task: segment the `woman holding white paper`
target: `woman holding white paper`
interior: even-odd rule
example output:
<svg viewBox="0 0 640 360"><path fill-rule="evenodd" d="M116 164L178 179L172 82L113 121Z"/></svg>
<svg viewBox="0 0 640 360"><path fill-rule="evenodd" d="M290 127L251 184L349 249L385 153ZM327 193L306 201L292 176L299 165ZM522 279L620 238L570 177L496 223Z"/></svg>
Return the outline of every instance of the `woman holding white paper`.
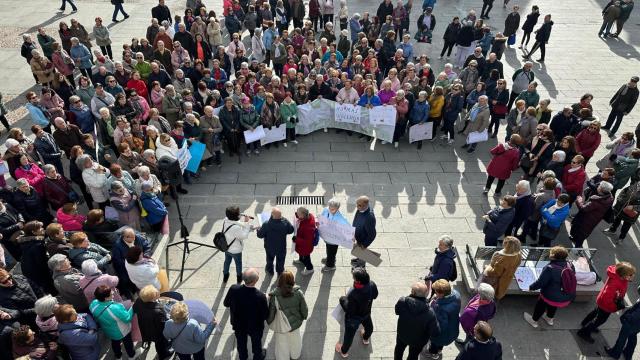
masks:
<svg viewBox="0 0 640 360"><path fill-rule="evenodd" d="M272 93L267 92L265 96L266 100L262 107L261 116L261 123L265 129L270 129L274 126L278 126L281 122L280 111L279 105L275 102L274 97ZM279 142L275 142L273 146L278 147ZM271 144L267 144L264 146L268 149Z"/></svg>
<svg viewBox="0 0 640 360"><path fill-rule="evenodd" d="M339 210L341 205L339 201L333 199L328 201L328 207L324 209L319 217L334 221L341 224L350 225L350 223L343 215ZM336 269L335 264L338 245L326 243L326 251L327 257L322 259L324 266L322 269L322 272L334 271Z"/></svg>
<svg viewBox="0 0 640 360"><path fill-rule="evenodd" d="M478 101L469 111L466 119L467 123L463 132L463 134L467 136L467 143L461 147L466 148L468 153L473 153L475 150L479 139L474 139L484 132L485 136L485 142L488 138L488 134L487 129L490 123L490 112L488 104L488 98L485 94L478 98ZM470 144L469 141L475 141ZM473 133L475 133L471 136L468 136Z"/></svg>

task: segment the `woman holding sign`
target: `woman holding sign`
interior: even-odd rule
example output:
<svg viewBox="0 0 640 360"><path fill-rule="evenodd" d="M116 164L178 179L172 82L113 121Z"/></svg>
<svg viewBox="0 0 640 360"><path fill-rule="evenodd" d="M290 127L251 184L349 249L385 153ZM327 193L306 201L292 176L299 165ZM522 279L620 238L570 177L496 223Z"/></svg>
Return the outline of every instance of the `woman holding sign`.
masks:
<svg viewBox="0 0 640 360"><path fill-rule="evenodd" d="M341 205L340 202L332 199L328 203L328 207L323 210L320 216L329 220L334 221L338 223L346 225L350 225L349 221L347 220L339 210ZM335 264L338 245L326 243L326 251L327 257L322 259L322 263L326 265L322 268L322 272L327 272L336 270Z"/></svg>
<svg viewBox="0 0 640 360"><path fill-rule="evenodd" d="M238 155L238 162L241 163L240 145L242 134L240 123L240 112L236 106L235 106L231 97L226 97L224 104L219 113L219 119L223 127L223 134L226 139L229 150L229 155L233 157L234 153Z"/></svg>
<svg viewBox="0 0 640 360"><path fill-rule="evenodd" d="M281 122L279 105L275 102L273 93L266 92L266 101L262 107L261 116L261 123L264 128L270 130L274 126L278 126ZM279 142L275 142L273 146L278 147ZM268 149L271 144L267 144L264 146Z"/></svg>
<svg viewBox="0 0 640 360"><path fill-rule="evenodd" d="M410 126L426 123L429 119L430 109L430 105L427 100L427 96L428 96L426 91L420 91L418 95L418 99L414 105L411 110L409 119L410 121ZM422 149L422 140L418 141L417 149Z"/></svg>

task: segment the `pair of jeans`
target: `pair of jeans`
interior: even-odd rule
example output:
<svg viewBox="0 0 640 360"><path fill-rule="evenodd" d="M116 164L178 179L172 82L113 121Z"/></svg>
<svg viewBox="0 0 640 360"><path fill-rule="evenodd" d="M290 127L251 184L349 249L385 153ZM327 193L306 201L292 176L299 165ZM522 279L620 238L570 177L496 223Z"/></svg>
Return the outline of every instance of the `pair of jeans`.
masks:
<svg viewBox="0 0 640 360"><path fill-rule="evenodd" d="M108 55L110 59L113 59L112 48L110 44L105 46L100 46L101 51L103 54L104 55Z"/></svg>
<svg viewBox="0 0 640 360"><path fill-rule="evenodd" d="M338 245L334 245L332 244L326 243L326 254L327 256L325 265L330 268L331 268L335 267L336 257L338 249Z"/></svg>
<svg viewBox="0 0 640 360"><path fill-rule="evenodd" d="M604 21L598 33L598 35L605 35L605 36L610 34L610 31L614 23L613 21L610 22Z"/></svg>
<svg viewBox="0 0 640 360"><path fill-rule="evenodd" d="M497 187L496 187L495 191L496 193L500 193L506 181L507 180L502 179L498 179ZM487 181L485 185L485 189L490 189L495 179L496 178L490 175L489 175L487 179Z"/></svg>
<svg viewBox="0 0 640 360"><path fill-rule="evenodd" d="M581 330L590 334L596 330L601 325L605 323L611 314L608 312L602 309L597 305L596 308L588 314L586 316L581 322L582 328Z"/></svg>
<svg viewBox="0 0 640 360"><path fill-rule="evenodd" d="M450 56L452 51L455 44L455 42L450 42L445 40L445 42L443 48L441 52L440 57L444 56L445 52L447 53L447 57L449 57Z"/></svg>
<svg viewBox="0 0 640 360"><path fill-rule="evenodd" d="M485 0L483 3L482 9L481 12L481 18L484 16L488 17L491 10L493 6L493 0Z"/></svg>
<svg viewBox="0 0 640 360"><path fill-rule="evenodd" d="M539 297L534 309L534 311L532 317L534 321L538 321L540 318L545 312L546 310L547 317L552 318L554 318L555 314L558 308L547 303L540 297Z"/></svg>
<svg viewBox="0 0 640 360"><path fill-rule="evenodd" d="M309 255L307 256L300 256L299 259L304 265L306 270L311 270L313 269L313 265L311 261L311 256Z"/></svg>
<svg viewBox="0 0 640 360"><path fill-rule="evenodd" d="M205 348L204 346L201 350L195 353L191 354L183 354L177 353L179 360L192 360L190 359L197 360L205 360Z"/></svg>
<svg viewBox="0 0 640 360"><path fill-rule="evenodd" d="M619 240L620 239L624 239L633 224L632 222L624 221L620 215L619 215L615 217L613 222L610 228L612 230L615 232L622 222L621 232L620 230Z"/></svg>
<svg viewBox="0 0 640 360"><path fill-rule="evenodd" d="M615 134L621 124L624 114L622 111L617 111L619 110L612 109L607 119L607 121L604 127L605 129L609 129L611 134Z"/></svg>
<svg viewBox="0 0 640 360"><path fill-rule="evenodd" d="M619 358L622 353L625 357L625 359L632 359L633 354L637 343L637 332L633 331L631 325L623 323L619 333L618 337L614 346L610 349L609 354L615 358Z"/></svg>
<svg viewBox="0 0 640 360"><path fill-rule="evenodd" d="M127 353L128 357L131 358L135 355L134 345L131 337L131 333L130 333L120 340L111 340L111 343L115 358L122 358L122 353L121 344L123 344Z"/></svg>
<svg viewBox="0 0 640 360"><path fill-rule="evenodd" d="M248 348L247 350L248 337L250 337L252 345L253 360L263 360L262 349L262 341L263 329L261 329L256 331L252 332L237 330L236 329L235 334L237 345L238 355L240 360L248 360Z"/></svg>
<svg viewBox="0 0 640 360"><path fill-rule="evenodd" d="M275 257L276 264L275 269L278 274L282 273L284 270L284 266L286 254L286 250L280 253L272 253L267 250L266 255L266 265L265 270L270 273L273 273L274 269L273 261Z"/></svg>
<svg viewBox="0 0 640 360"><path fill-rule="evenodd" d="M73 11L77 11L77 7L76 6L72 0L62 0L61 8L60 9L64 11L66 7L66 3L68 2L71 6Z"/></svg>
<svg viewBox="0 0 640 360"><path fill-rule="evenodd" d="M409 348L409 352L407 360L418 360L420 354L426 343L412 344L408 344L404 342L397 336L396 339L396 343L394 351L394 360L403 360L404 351L408 345Z"/></svg>
<svg viewBox="0 0 640 360"><path fill-rule="evenodd" d="M372 320L370 315L363 318L357 317L345 318L345 328L343 341L341 351L344 354L348 353L353 341L353 339L361 323L365 331L362 339L368 340L371 336L373 331L373 325Z"/></svg>
<svg viewBox="0 0 640 360"><path fill-rule="evenodd" d="M223 273L224 275L228 275L230 271L230 265L232 260L234 261L236 269L236 272L237 276L242 276L242 253L233 254L228 252L225 252L225 257L223 267Z"/></svg>
<svg viewBox="0 0 640 360"><path fill-rule="evenodd" d="M522 38L521 43L521 45L528 45L530 38L531 32L529 32L525 31Z"/></svg>
<svg viewBox="0 0 640 360"><path fill-rule="evenodd" d="M114 5L114 10L112 18L113 21L117 21L116 20L118 13L119 12L121 12L124 17L126 18L130 17L129 16L125 11L122 3L117 2L119 0L116 0L116 3Z"/></svg>
<svg viewBox="0 0 640 360"><path fill-rule="evenodd" d="M531 50L528 54L529 55L526 56L531 57L535 51L539 48L541 52L541 56L539 60L544 61L546 52L546 47L545 49L546 43L543 41L536 41L533 46Z"/></svg>

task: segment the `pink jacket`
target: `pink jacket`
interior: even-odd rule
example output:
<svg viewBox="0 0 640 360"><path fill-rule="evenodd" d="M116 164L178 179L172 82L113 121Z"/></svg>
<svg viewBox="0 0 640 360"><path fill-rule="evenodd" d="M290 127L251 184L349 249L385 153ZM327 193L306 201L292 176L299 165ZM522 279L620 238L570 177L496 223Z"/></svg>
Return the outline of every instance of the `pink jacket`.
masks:
<svg viewBox="0 0 640 360"><path fill-rule="evenodd" d="M17 179L23 178L26 179L30 186L32 186L36 190L39 195L43 195L43 182L45 178L45 175L43 171L38 165L34 164L30 164L30 168L26 169L21 166L17 168L15 172Z"/></svg>
<svg viewBox="0 0 640 360"><path fill-rule="evenodd" d="M73 61L69 55L68 55L64 49L59 52L53 52L52 57L52 62L56 70L66 76L73 74L74 67L73 66ZM64 58L68 58L69 63L65 63Z"/></svg>
<svg viewBox="0 0 640 360"><path fill-rule="evenodd" d="M79 281L79 285L83 292L89 304L95 299L94 293L96 288L101 285L108 285L113 291L119 283L119 278L116 276L99 273L92 275L86 275L82 277ZM114 293L114 301L118 302L122 302L122 299L119 293L116 290Z"/></svg>
<svg viewBox="0 0 640 360"><path fill-rule="evenodd" d="M56 214L57 222L62 225L64 231L81 231L86 218L84 215L76 214L65 214L62 208L58 209Z"/></svg>

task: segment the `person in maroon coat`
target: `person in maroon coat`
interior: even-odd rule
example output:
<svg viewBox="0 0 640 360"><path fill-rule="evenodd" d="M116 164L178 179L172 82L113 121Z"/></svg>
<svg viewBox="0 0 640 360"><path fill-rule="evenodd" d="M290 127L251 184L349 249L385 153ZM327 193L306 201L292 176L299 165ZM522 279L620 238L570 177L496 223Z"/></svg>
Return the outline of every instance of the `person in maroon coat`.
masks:
<svg viewBox="0 0 640 360"><path fill-rule="evenodd" d="M585 160L584 161L585 166L593 155L599 146L601 142L601 137L600 133L601 123L596 120L591 122L589 126L578 133L576 137L576 148L577 152L583 156Z"/></svg>
<svg viewBox="0 0 640 360"><path fill-rule="evenodd" d="M582 192L586 179L586 173L584 167L584 157L581 155L575 155L569 164L564 166L562 178L562 183L566 192L570 197L569 205L571 206L576 199L578 195L582 194Z"/></svg>
<svg viewBox="0 0 640 360"><path fill-rule="evenodd" d="M295 250L299 256L299 260L294 261L294 264L304 264L305 268L302 272L303 275L307 275L313 273L314 269L311 260L311 254L313 250L317 230L314 216L304 207L299 207L295 214L296 220L295 225L296 231L293 240L295 243Z"/></svg>
<svg viewBox="0 0 640 360"><path fill-rule="evenodd" d="M579 210L571 223L570 238L575 244L576 249L582 247L583 242L592 232L598 224L604 217L606 213L612 206L614 199L611 193L613 189L613 185L606 181L601 181L597 189L597 193L585 200L582 196L578 196L575 202Z"/></svg>
<svg viewBox="0 0 640 360"><path fill-rule="evenodd" d="M499 144L489 151L494 156L487 167L488 177L483 194L487 195L495 179L498 178L498 183L494 195L499 196L506 180L510 177L513 171L518 168L520 156L520 153L518 147L522 140L521 136L517 134L513 134L510 138L509 142L504 144Z"/></svg>
<svg viewBox="0 0 640 360"><path fill-rule="evenodd" d="M67 179L56 171L55 166L48 164L43 166L46 177L43 182L43 193L45 199L53 211L56 211L64 205L65 203L74 202L69 196L72 191L73 191Z"/></svg>

